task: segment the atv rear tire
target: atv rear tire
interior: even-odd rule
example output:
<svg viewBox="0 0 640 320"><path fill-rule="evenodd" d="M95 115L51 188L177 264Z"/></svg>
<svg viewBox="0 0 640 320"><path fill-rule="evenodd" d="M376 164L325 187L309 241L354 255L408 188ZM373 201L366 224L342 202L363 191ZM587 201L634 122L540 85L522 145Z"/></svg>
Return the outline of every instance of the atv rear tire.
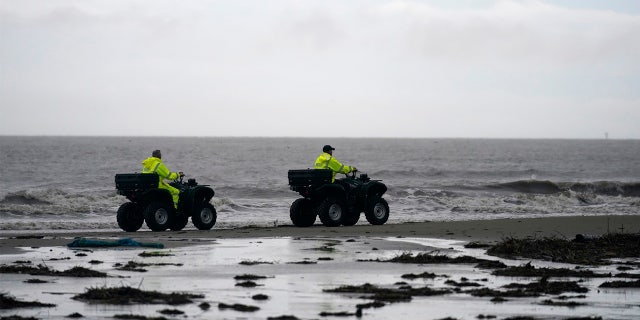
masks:
<svg viewBox="0 0 640 320"><path fill-rule="evenodd" d="M373 225L381 225L387 222L389 215L389 208L388 204L385 199L381 198L371 202L365 211L365 215L368 222Z"/></svg>
<svg viewBox="0 0 640 320"><path fill-rule="evenodd" d="M345 205L337 199L333 198L327 198L322 202L318 208L318 215L320 219L324 226L331 227L336 227L341 225L345 214L346 214Z"/></svg>
<svg viewBox="0 0 640 320"><path fill-rule="evenodd" d="M316 218L316 214L313 210L311 200L303 198L299 198L292 203L290 207L290 218L294 225L298 227L308 227L312 226L315 222Z"/></svg>
<svg viewBox="0 0 640 320"><path fill-rule="evenodd" d="M171 230L175 231L179 231L181 230L187 225L188 221L188 216L182 215L184 214L179 214L174 217L173 221L169 227Z"/></svg>
<svg viewBox="0 0 640 320"><path fill-rule="evenodd" d="M208 202L203 202L202 204L198 205L193 213L192 220L193 224L195 225L197 229L202 230L209 230L215 225L217 217L216 211L213 205Z"/></svg>
<svg viewBox="0 0 640 320"><path fill-rule="evenodd" d="M120 206L117 212L117 223L121 229L127 232L134 232L140 229L144 221L144 218L142 214L138 205L132 202L127 202Z"/></svg>
<svg viewBox="0 0 640 320"><path fill-rule="evenodd" d="M152 202L144 209L144 215L145 221L148 227L153 231L164 231L169 228L172 223L173 217L172 218L174 209L167 204L162 202Z"/></svg>
<svg viewBox="0 0 640 320"><path fill-rule="evenodd" d="M355 225L359 221L360 215L360 213L355 213L351 212L353 213L348 213L344 216L342 221L342 225L347 226L351 226Z"/></svg>

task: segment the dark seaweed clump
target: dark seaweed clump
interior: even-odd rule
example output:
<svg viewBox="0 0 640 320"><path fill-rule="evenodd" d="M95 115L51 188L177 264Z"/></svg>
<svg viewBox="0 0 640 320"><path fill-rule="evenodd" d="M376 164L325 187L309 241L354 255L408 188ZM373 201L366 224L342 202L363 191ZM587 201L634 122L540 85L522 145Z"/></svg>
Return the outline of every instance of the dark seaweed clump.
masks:
<svg viewBox="0 0 640 320"><path fill-rule="evenodd" d="M7 309L25 308L34 307L55 307L55 304L51 304L43 303L35 301L22 301L18 300L13 297L8 295L5 293L0 292L0 310Z"/></svg>
<svg viewBox="0 0 640 320"><path fill-rule="evenodd" d="M572 241L556 238L530 239L521 239L509 238L488 249L488 254L505 258L513 258L520 257L567 263L596 265L601 264L608 264L607 259L616 258L623 258L640 257L640 234L607 234L600 237L585 239L585 237L579 237Z"/></svg>
<svg viewBox="0 0 640 320"><path fill-rule="evenodd" d="M583 277L588 278L607 277L611 277L611 274L602 274L587 270L573 270L565 268L537 268L529 263L519 266L503 268L492 272L493 275L519 277Z"/></svg>
<svg viewBox="0 0 640 320"><path fill-rule="evenodd" d="M438 254L433 254L429 252L425 252L414 255L410 253L403 253L397 256L390 259L384 260L377 259L375 260L365 260L363 261L386 262L404 263L411 264L468 264L485 262L490 260L480 259L469 256L461 256L452 258L446 255Z"/></svg>
<svg viewBox="0 0 640 320"><path fill-rule="evenodd" d="M256 306L246 305L237 303L232 305L223 303L219 303L218 308L222 310L226 309L230 309L241 312L254 312L259 310L260 308Z"/></svg>
<svg viewBox="0 0 640 320"><path fill-rule="evenodd" d="M605 288L640 288L640 280L635 280L637 281L617 281L605 282L598 287Z"/></svg>
<svg viewBox="0 0 640 320"><path fill-rule="evenodd" d="M356 293L369 294L363 297L364 298L372 299L379 302L410 302L413 296L429 296L442 295L452 293L452 291L448 289L432 289L427 287L413 288L409 286L405 286L401 288L383 288L367 283L362 285L356 286L347 285L332 289L325 289L324 292L341 293Z"/></svg>
<svg viewBox="0 0 640 320"><path fill-rule="evenodd" d="M503 291L487 288L482 288L469 290L465 292L474 296L483 297L503 298L506 297L537 297L544 294L550 294L555 295L567 292L573 292L584 293L589 291L587 288L579 286L576 282L572 281L564 282L558 282L548 281L548 278L544 277L538 281L526 284L512 283L503 287L510 290Z"/></svg>
<svg viewBox="0 0 640 320"><path fill-rule="evenodd" d="M108 288L104 287L100 288L89 288L84 293L74 296L73 299L92 303L98 303L120 305L137 304L163 304L176 305L192 303L192 299L204 298L204 295L183 293L171 293L167 294L154 291L147 291L125 286Z"/></svg>
<svg viewBox="0 0 640 320"><path fill-rule="evenodd" d="M67 270L63 271L58 271L51 269L47 266L40 264L38 266L34 267L26 265L0 265L0 273L27 274L37 276L54 276L77 277L107 277L106 273L101 272L77 266Z"/></svg>

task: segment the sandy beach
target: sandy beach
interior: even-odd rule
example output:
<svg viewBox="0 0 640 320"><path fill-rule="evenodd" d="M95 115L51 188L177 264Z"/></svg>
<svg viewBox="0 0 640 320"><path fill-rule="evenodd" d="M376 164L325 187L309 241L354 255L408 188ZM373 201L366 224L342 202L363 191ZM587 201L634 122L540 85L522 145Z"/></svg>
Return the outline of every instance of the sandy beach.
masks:
<svg viewBox="0 0 640 320"><path fill-rule="evenodd" d="M586 278L579 281L583 291L509 298L499 303L466 290L466 286L480 286L493 290L501 290L515 280L511 277L496 276L492 272L468 263L410 264L382 262L402 254L438 253L453 257L464 256L501 262L508 266L518 266L529 263L540 268L575 268L575 265L527 259L514 260L489 256L483 248L466 248L465 244L472 242L495 244L506 238L541 238L550 237L572 239L578 234L640 233L640 216L582 216L521 219L414 223L328 228L317 225L309 228L282 226L267 228L214 229L210 231L186 230L175 232L46 232L3 232L0 238L0 265L45 265L53 270L60 271L79 266L106 273L106 277L73 278L59 275L47 276L28 274L0 273L2 291L18 300L48 302L56 306L7 309L0 309L0 318L16 315L41 319L64 319L75 313L91 319L128 315L142 318L233 319L282 319L355 318L382 319L404 317L410 319L474 319L481 316L493 319L507 319L524 316L533 319L633 319L640 315L640 292L636 289L599 289L603 282L612 279ZM122 286L160 292L185 292L201 295L192 302L178 305L148 303L108 304L83 300L76 297L91 288L113 288ZM111 240L129 238L146 243L161 243L164 249L134 247L88 248L69 248L65 246L76 238ZM423 290L406 300L381 302L361 293L335 293L347 286L370 286L387 290ZM596 266L580 266L600 274L615 274L623 265L609 264ZM628 274L640 275L639 260L622 259ZM539 281L536 277L519 277L518 282ZM143 252L161 253L144 257ZM239 280L248 274L251 281ZM427 287L435 293L423 294ZM138 268L121 268L133 264Z"/></svg>

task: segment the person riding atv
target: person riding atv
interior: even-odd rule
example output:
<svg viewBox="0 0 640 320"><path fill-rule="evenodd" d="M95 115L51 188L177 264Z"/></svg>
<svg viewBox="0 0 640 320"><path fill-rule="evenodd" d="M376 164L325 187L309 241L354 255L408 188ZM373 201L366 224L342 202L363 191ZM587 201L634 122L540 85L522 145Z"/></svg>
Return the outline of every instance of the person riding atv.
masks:
<svg viewBox="0 0 640 320"><path fill-rule="evenodd" d="M138 231L144 221L152 231L163 231L167 229L176 230L182 230L188 222L190 216L194 225L201 230L209 230L215 225L217 216L215 208L209 202L216 192L206 185L198 185L195 179L189 179L185 184L183 180L184 174L171 172L161 163L161 154L159 150L155 150L150 158L143 161L143 173L116 174L115 179L116 188L119 194L124 196L131 201L121 205L117 212L117 223L124 231L131 232ZM164 182L164 179L171 179L175 181L168 183Z"/></svg>
<svg viewBox="0 0 640 320"><path fill-rule="evenodd" d="M386 192L387 187L379 181L371 180L366 173L356 177L357 168L349 166L345 166L333 158L332 153L335 149L327 145L323 147L323 152L316 161L315 169L289 170L288 175L290 189L299 193L303 198L295 199L290 208L290 217L294 225L301 227L307 227L313 225L317 215L325 226L333 227L341 225L350 226L354 225L358 222L361 212L365 212L366 219L373 225L382 225L389 219L389 207L387 201L381 197ZM337 172L347 174L346 178L334 179Z"/></svg>
<svg viewBox="0 0 640 320"><path fill-rule="evenodd" d="M144 173L156 173L159 177L158 188L165 189L171 193L175 209L178 205L179 195L180 191L176 188L173 187L164 181L165 179L170 180L176 180L180 177L184 177L184 173L181 171L177 173L176 172L172 172L163 164L161 159L162 157L160 150L155 150L152 152L152 156L142 161L143 168L142 171Z"/></svg>

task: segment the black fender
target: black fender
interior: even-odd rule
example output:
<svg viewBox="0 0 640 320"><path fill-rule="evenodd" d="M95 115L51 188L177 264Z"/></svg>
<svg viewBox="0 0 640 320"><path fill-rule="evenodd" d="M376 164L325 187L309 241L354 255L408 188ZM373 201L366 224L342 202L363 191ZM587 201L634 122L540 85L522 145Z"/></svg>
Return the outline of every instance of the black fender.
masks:
<svg viewBox="0 0 640 320"><path fill-rule="evenodd" d="M165 189L156 188L158 189L151 189L144 193L141 203L144 207L151 202L156 201L164 202L168 204L173 208L173 199L170 192Z"/></svg>
<svg viewBox="0 0 640 320"><path fill-rule="evenodd" d="M362 203L366 204L370 201L380 198L387 190L386 185L378 181L371 181L366 183L361 187L361 191Z"/></svg>
<svg viewBox="0 0 640 320"><path fill-rule="evenodd" d="M320 197L313 197L322 199L330 197L334 197L339 200L346 201L346 192L343 186L336 184L332 183L330 184L326 184L321 186L313 192Z"/></svg>
<svg viewBox="0 0 640 320"><path fill-rule="evenodd" d="M205 202L209 202L215 193L213 189L207 186L201 185L203 186L196 186L191 189L186 190L185 192L181 192L180 197L180 203L179 205L180 211L190 215L194 214L192 211L198 206L195 205Z"/></svg>

